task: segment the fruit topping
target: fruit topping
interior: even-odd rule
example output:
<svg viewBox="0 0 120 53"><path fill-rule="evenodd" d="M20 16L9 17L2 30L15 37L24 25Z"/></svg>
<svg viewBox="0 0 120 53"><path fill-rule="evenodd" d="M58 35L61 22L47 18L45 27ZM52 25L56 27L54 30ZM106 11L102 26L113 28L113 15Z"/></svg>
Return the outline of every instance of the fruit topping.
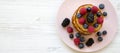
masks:
<svg viewBox="0 0 120 53"><path fill-rule="evenodd" d="M77 45L77 47L80 43L80 42L79 38L75 38L74 41L75 45Z"/></svg>
<svg viewBox="0 0 120 53"><path fill-rule="evenodd" d="M77 46L81 49L84 48L84 44L82 43L81 43Z"/></svg>
<svg viewBox="0 0 120 53"><path fill-rule="evenodd" d="M88 30L89 33L93 33L94 31L94 27L93 26L89 26L88 29Z"/></svg>
<svg viewBox="0 0 120 53"><path fill-rule="evenodd" d="M62 23L61 25L64 27L68 26L70 22L70 19L66 18L65 18Z"/></svg>
<svg viewBox="0 0 120 53"><path fill-rule="evenodd" d="M96 23L94 25L95 29L96 28L100 25Z"/></svg>
<svg viewBox="0 0 120 53"><path fill-rule="evenodd" d="M107 12L103 12L103 16L107 16Z"/></svg>
<svg viewBox="0 0 120 53"><path fill-rule="evenodd" d="M99 36L98 39L98 41L101 41L99 42L103 41L103 38Z"/></svg>
<svg viewBox="0 0 120 53"><path fill-rule="evenodd" d="M86 18L88 23L93 23L94 21L94 14L90 13L89 12Z"/></svg>
<svg viewBox="0 0 120 53"><path fill-rule="evenodd" d="M72 33L73 32L73 28L71 27L67 27L67 31L68 33Z"/></svg>
<svg viewBox="0 0 120 53"><path fill-rule="evenodd" d="M107 33L107 31L105 30L101 33L104 35L108 34Z"/></svg>
<svg viewBox="0 0 120 53"><path fill-rule="evenodd" d="M97 32L97 36L101 36L103 34L101 32Z"/></svg>
<svg viewBox="0 0 120 53"><path fill-rule="evenodd" d="M104 9L105 5L104 7L104 4L100 4L99 7L100 9Z"/></svg>
<svg viewBox="0 0 120 53"><path fill-rule="evenodd" d="M88 47L93 45L94 41L92 38L89 38L87 42L86 43L86 44Z"/></svg>
<svg viewBox="0 0 120 53"><path fill-rule="evenodd" d="M87 29L88 28L88 24L83 24L83 28Z"/></svg>
<svg viewBox="0 0 120 53"><path fill-rule="evenodd" d="M102 24L103 23L103 19L104 18L101 17L97 18L97 22L98 24Z"/></svg>
<svg viewBox="0 0 120 53"><path fill-rule="evenodd" d="M79 33L77 33L74 35L78 38L80 38L81 34Z"/></svg>
<svg viewBox="0 0 120 53"><path fill-rule="evenodd" d="M75 37L73 36L75 35L71 34L68 36L72 39Z"/></svg>
<svg viewBox="0 0 120 53"><path fill-rule="evenodd" d="M98 11L96 15L99 17L101 16L101 13L99 12Z"/></svg>
<svg viewBox="0 0 120 53"><path fill-rule="evenodd" d="M85 37L80 37L80 41L83 42L85 41Z"/></svg>
<svg viewBox="0 0 120 53"><path fill-rule="evenodd" d="M91 8L89 7L87 7L87 12L90 12L91 10Z"/></svg>
<svg viewBox="0 0 120 53"><path fill-rule="evenodd" d="M80 9L80 13L81 15L85 15L87 12L86 8L84 7Z"/></svg>
<svg viewBox="0 0 120 53"><path fill-rule="evenodd" d="M78 17L76 18L81 18L81 14L79 13L78 12L76 16Z"/></svg>
<svg viewBox="0 0 120 53"><path fill-rule="evenodd" d="M79 24L83 25L85 22L85 18L81 18L78 20Z"/></svg>
<svg viewBox="0 0 120 53"><path fill-rule="evenodd" d="M92 9L92 13L95 14L97 13L99 9L95 6L93 6Z"/></svg>

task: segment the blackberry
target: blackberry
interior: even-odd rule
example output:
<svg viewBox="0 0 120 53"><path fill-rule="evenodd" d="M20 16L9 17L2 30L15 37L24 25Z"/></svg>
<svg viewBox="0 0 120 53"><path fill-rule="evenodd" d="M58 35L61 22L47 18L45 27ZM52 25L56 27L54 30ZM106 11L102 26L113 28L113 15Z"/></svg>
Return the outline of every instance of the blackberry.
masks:
<svg viewBox="0 0 120 53"><path fill-rule="evenodd" d="M62 23L61 25L64 27L68 26L70 22L70 19L66 18L65 18Z"/></svg>
<svg viewBox="0 0 120 53"><path fill-rule="evenodd" d="M90 37L86 43L86 47L87 45L88 47L93 45L94 44L94 40L91 38Z"/></svg>
<svg viewBox="0 0 120 53"><path fill-rule="evenodd" d="M93 23L94 21L94 14L90 13L88 13L87 18L87 22L89 23Z"/></svg>

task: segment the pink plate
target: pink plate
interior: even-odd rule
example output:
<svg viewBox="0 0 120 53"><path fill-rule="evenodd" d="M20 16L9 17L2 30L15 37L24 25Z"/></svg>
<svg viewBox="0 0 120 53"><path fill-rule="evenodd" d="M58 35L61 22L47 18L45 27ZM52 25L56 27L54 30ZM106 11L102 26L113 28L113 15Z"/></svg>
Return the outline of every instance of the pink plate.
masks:
<svg viewBox="0 0 120 53"><path fill-rule="evenodd" d="M77 51L82 52L91 52L99 50L103 48L109 44L110 44L110 43L114 38L116 34L117 30L117 16L115 11L111 3L107 0L66 0L61 6L58 12L57 19L57 25L58 33L60 37L63 41L63 42L69 46L71 48ZM72 39L69 38L69 34L67 32L65 27L64 29L61 25L62 21L67 17L67 18L71 19L73 14L77 9L79 6L86 4L92 4L96 6L100 6L98 5L101 4L102 3L106 6L104 7L106 8L101 11L106 11L108 14L106 18L105 17L103 25L100 31L107 30L108 34L103 37L103 41L102 42L98 42L97 39L97 37L93 35L96 35L94 34L93 34L89 36L86 37L86 39L90 38L90 37L94 39L95 43L90 47L85 46L83 49L80 49L76 46L75 45ZM74 33L75 35L76 31L74 28ZM73 27L72 23L70 23L70 27L71 25Z"/></svg>

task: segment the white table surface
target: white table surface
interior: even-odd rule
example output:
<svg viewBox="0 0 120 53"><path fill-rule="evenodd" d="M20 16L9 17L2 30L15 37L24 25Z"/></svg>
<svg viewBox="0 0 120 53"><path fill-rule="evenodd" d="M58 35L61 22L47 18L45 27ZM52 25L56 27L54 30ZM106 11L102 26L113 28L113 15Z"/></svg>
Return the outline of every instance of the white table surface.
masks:
<svg viewBox="0 0 120 53"><path fill-rule="evenodd" d="M56 30L55 22L56 18L56 15L60 6L64 1L65 0L0 0L0 53L79 53L81 52L77 52L71 49L62 42L58 36ZM93 53L120 53L120 30L119 32L120 26L120 20L119 22L118 31L118 32L115 38L110 45L109 45L105 48ZM120 0L110 0L115 8L117 12L117 14L120 15ZM120 19L120 17L118 15L118 19L119 21Z"/></svg>

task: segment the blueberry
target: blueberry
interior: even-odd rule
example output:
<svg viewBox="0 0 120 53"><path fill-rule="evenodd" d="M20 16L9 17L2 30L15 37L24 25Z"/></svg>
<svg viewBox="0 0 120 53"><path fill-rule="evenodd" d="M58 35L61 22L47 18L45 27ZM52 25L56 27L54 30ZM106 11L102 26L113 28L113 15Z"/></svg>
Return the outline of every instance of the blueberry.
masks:
<svg viewBox="0 0 120 53"><path fill-rule="evenodd" d="M80 38L81 34L80 33L76 33L75 37L76 36L78 38Z"/></svg>
<svg viewBox="0 0 120 53"><path fill-rule="evenodd" d="M84 44L82 43L81 43L77 46L81 49L84 48Z"/></svg>
<svg viewBox="0 0 120 53"><path fill-rule="evenodd" d="M100 17L101 15L101 13L99 12L97 12L97 16Z"/></svg>
<svg viewBox="0 0 120 53"><path fill-rule="evenodd" d="M91 10L91 8L89 7L87 7L87 11L90 12Z"/></svg>
<svg viewBox="0 0 120 53"><path fill-rule="evenodd" d="M97 32L97 36L101 36L103 34L101 32Z"/></svg>
<svg viewBox="0 0 120 53"><path fill-rule="evenodd" d="M107 12L103 12L103 16L107 16Z"/></svg>
<svg viewBox="0 0 120 53"><path fill-rule="evenodd" d="M85 38L84 37L80 37L80 41L83 42L85 41Z"/></svg>
<svg viewBox="0 0 120 53"><path fill-rule="evenodd" d="M103 41L103 38L102 37L98 37L98 41L101 41L99 42Z"/></svg>
<svg viewBox="0 0 120 53"><path fill-rule="evenodd" d="M82 17L81 16L80 12L79 14L78 12L76 16L78 17L76 18L78 18Z"/></svg>
<svg viewBox="0 0 120 53"><path fill-rule="evenodd" d="M105 5L104 7L104 4L100 4L99 7L100 9L104 9Z"/></svg>
<svg viewBox="0 0 120 53"><path fill-rule="evenodd" d="M75 35L71 34L68 36L72 39L75 37L73 36Z"/></svg>
<svg viewBox="0 0 120 53"><path fill-rule="evenodd" d="M88 13L87 18L87 22L89 23L93 23L94 21L94 14L90 13Z"/></svg>
<svg viewBox="0 0 120 53"><path fill-rule="evenodd" d="M108 34L107 33L107 31L105 30L101 33L104 35Z"/></svg>
<svg viewBox="0 0 120 53"><path fill-rule="evenodd" d="M86 47L87 45L88 47L93 45L94 44L94 40L91 38L90 37L86 43Z"/></svg>
<svg viewBox="0 0 120 53"><path fill-rule="evenodd" d="M65 18L62 23L61 25L64 27L68 26L70 22L70 19L66 18Z"/></svg>
<svg viewBox="0 0 120 53"><path fill-rule="evenodd" d="M95 29L96 28L100 25L96 23L94 25Z"/></svg>
<svg viewBox="0 0 120 53"><path fill-rule="evenodd" d="M85 24L84 23L83 28L87 29L88 28L88 24Z"/></svg>

